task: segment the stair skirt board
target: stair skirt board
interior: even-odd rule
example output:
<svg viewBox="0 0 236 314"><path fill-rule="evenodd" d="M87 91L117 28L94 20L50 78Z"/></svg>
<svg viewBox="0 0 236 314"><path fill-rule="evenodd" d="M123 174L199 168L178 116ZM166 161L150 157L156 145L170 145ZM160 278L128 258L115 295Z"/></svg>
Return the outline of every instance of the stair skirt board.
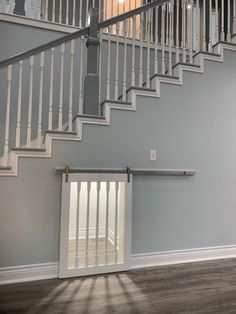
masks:
<svg viewBox="0 0 236 314"><path fill-rule="evenodd" d="M131 269L137 269L149 267L154 267L171 265L175 265L185 263L189 263L214 260L221 259L236 258L236 245L232 245L228 246L210 247L205 248L184 250L161 252L154 253L134 254L131 257ZM53 263L46 263L8 267L4 267L0 268L0 285L7 284L24 282L49 279L58 278L59 270L59 265L57 261Z"/></svg>
<svg viewBox="0 0 236 314"><path fill-rule="evenodd" d="M154 75L151 80L151 89L144 88L132 87L127 91L128 98L128 102L119 102L110 100L103 102L102 109L104 117L77 116L75 120L77 128L77 132L45 132L45 150L37 150L32 149L28 150L20 149L16 149L9 153L9 159L11 162L6 167L1 165L1 159L0 162L0 176L17 176L18 172L18 162L19 157L50 158L52 157L52 140L68 140L81 141L83 138L83 124L110 125L111 119L111 109L120 110L136 111L136 96L160 97L160 89L161 83L169 84L182 85L184 73L186 71L191 72L204 73L204 66L205 60L211 61L222 62L224 61L224 50L236 51L236 44L232 43L220 42L214 46L213 53L200 52L194 56L194 60L199 64L186 64L178 63L174 68L174 75L173 77L158 75Z"/></svg>

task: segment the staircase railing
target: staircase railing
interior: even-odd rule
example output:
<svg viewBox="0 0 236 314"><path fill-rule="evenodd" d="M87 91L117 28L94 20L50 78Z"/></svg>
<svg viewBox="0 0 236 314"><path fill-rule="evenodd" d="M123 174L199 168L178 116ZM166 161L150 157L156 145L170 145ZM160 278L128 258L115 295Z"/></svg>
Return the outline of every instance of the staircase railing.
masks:
<svg viewBox="0 0 236 314"><path fill-rule="evenodd" d="M95 1L87 0L16 0L18 1L10 0L0 0L0 12L10 14L25 16L33 19L46 21L63 25L82 28L88 26L89 8L93 1L99 9L99 20L103 21L139 7L150 2L147 0L128 0L124 1L116 0L106 0L102 1L94 0Z"/></svg>
<svg viewBox="0 0 236 314"><path fill-rule="evenodd" d="M173 76L175 67L179 62L193 64L195 54L200 51L213 52L213 45L220 40L231 42L231 36L234 32L235 19L231 9L235 10L235 3L227 2L222 3L215 1L213 7L211 1L205 1L155 0L143 6L120 15L98 23L96 16L98 12L96 8L90 11L91 26L84 29L0 62L0 156L3 156L1 164L6 167L10 164L9 153L12 148L37 149L42 149L44 132L66 132L70 133L74 131L73 119L77 114L92 113L100 114L100 104L104 101L127 102L127 92L131 87L150 89L153 76ZM86 110L93 100L91 112ZM91 99L88 93L93 94Z"/></svg>

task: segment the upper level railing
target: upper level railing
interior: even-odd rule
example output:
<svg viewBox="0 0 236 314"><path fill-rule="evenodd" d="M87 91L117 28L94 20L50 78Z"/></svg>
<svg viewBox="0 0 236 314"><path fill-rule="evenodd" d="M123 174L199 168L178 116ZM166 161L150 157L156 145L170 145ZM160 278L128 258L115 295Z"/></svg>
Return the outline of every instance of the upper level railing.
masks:
<svg viewBox="0 0 236 314"><path fill-rule="evenodd" d="M235 22L235 2L217 2L173 0L155 0L143 6L107 20L99 22L99 13L95 7L90 12L90 27L86 28L0 62L0 156L3 156L2 165L7 166L9 162L9 152L12 147L21 148L42 148L45 131L74 132L73 118L78 114L100 114L100 105L104 100L113 101L127 101L127 91L130 87L149 88L155 75L170 76L174 74L174 66L180 62L194 64L194 55L201 50L212 52L214 43L220 40L231 42L231 36L234 32Z"/></svg>
<svg viewBox="0 0 236 314"><path fill-rule="evenodd" d="M47 21L59 24L64 25L82 28L88 26L89 18L89 8L93 1L94 0L16 0L0 0L0 12L10 14L22 15L33 19ZM97 4L96 4L99 9L99 21L103 21L124 13L132 10L150 2L151 1L145 0L96 0Z"/></svg>

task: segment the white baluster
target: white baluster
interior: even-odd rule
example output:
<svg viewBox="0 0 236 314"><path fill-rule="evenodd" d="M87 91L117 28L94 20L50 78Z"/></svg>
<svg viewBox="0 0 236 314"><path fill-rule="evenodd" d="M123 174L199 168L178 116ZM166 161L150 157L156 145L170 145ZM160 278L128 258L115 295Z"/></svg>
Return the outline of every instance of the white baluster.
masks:
<svg viewBox="0 0 236 314"><path fill-rule="evenodd" d="M103 3L103 20L106 20L107 18L107 0L104 0Z"/></svg>
<svg viewBox="0 0 236 314"><path fill-rule="evenodd" d="M63 117L63 107L64 83L64 59L65 49L65 45L64 42L61 46L61 55L60 72L60 83L59 100L59 108L58 123L58 127L59 131L62 131Z"/></svg>
<svg viewBox="0 0 236 314"><path fill-rule="evenodd" d="M54 58L55 48L51 48L51 52L50 69L50 73L49 90L49 105L48 122L48 130L52 131L52 123L53 105L53 93L54 87L53 89L54 77Z"/></svg>
<svg viewBox="0 0 236 314"><path fill-rule="evenodd" d="M224 0L221 0L221 41L225 41L225 37L224 26Z"/></svg>
<svg viewBox="0 0 236 314"><path fill-rule="evenodd" d="M82 7L83 0L80 0L80 4L79 15L79 28L82 28L82 15L83 5Z"/></svg>
<svg viewBox="0 0 236 314"><path fill-rule="evenodd" d="M197 0L196 7L196 46L197 52L200 51L200 7L199 0Z"/></svg>
<svg viewBox="0 0 236 314"><path fill-rule="evenodd" d="M108 263L108 253L109 235L109 204L110 196L109 198L110 192L110 183L108 182L106 182L106 214L105 231L105 265L109 264Z"/></svg>
<svg viewBox="0 0 236 314"><path fill-rule="evenodd" d="M99 45L100 49L99 58L99 105L101 102L101 90L102 74L102 49L103 35L103 31L104 30L100 29L99 34Z"/></svg>
<svg viewBox="0 0 236 314"><path fill-rule="evenodd" d="M165 36L166 36L165 40L165 44L168 45L169 43L169 17L170 3L167 3L166 8L166 29Z"/></svg>
<svg viewBox="0 0 236 314"><path fill-rule="evenodd" d="M52 21L55 22L55 1L57 0L53 0L52 13Z"/></svg>
<svg viewBox="0 0 236 314"><path fill-rule="evenodd" d="M66 25L69 25L69 0L66 0Z"/></svg>
<svg viewBox="0 0 236 314"><path fill-rule="evenodd" d="M139 67L139 87L142 87L143 83L143 29L144 31L143 26L144 24L143 13L141 13L140 20L141 23L140 28L140 50Z"/></svg>
<svg viewBox="0 0 236 314"><path fill-rule="evenodd" d="M50 0L46 0L45 9L45 15L44 13L45 17L45 21L48 21L48 1Z"/></svg>
<svg viewBox="0 0 236 314"><path fill-rule="evenodd" d="M16 134L16 147L19 148L20 146L21 127L21 116L22 98L22 83L23 65L23 60L19 62L19 69L18 86L18 93L17 100L18 98L17 109L17 117Z"/></svg>
<svg viewBox="0 0 236 314"><path fill-rule="evenodd" d="M203 21L202 25L203 29L203 34L202 41L203 39L202 47L205 52L207 47L206 38L206 0L203 0Z"/></svg>
<svg viewBox="0 0 236 314"><path fill-rule="evenodd" d="M219 41L219 9L218 0L215 0L215 8L216 20L215 35L215 41L214 43Z"/></svg>
<svg viewBox="0 0 236 314"><path fill-rule="evenodd" d="M123 21L122 26L122 34L124 37L125 27L125 21ZM123 1L123 12L121 13L125 13L125 1Z"/></svg>
<svg viewBox="0 0 236 314"><path fill-rule="evenodd" d="M161 71L162 75L165 75L165 14L166 4L163 4L162 7L162 13L161 24L162 24L161 28L162 50L162 67Z"/></svg>
<svg viewBox="0 0 236 314"><path fill-rule="evenodd" d="M183 38L183 62L186 63L186 4L185 0L183 0L183 7L182 5L183 10L182 15L183 13L183 36L182 34Z"/></svg>
<svg viewBox="0 0 236 314"><path fill-rule="evenodd" d="M169 54L168 71L169 75L172 76L172 54L173 38L173 1L171 0L171 2L169 4L169 48Z"/></svg>
<svg viewBox="0 0 236 314"><path fill-rule="evenodd" d="M34 18L35 17L34 12L34 0L31 0L31 16L29 17Z"/></svg>
<svg viewBox="0 0 236 314"><path fill-rule="evenodd" d="M154 10L155 9L151 9L150 12L150 35L151 33L150 38L151 42L155 41L154 40L154 36L153 38L154 33L153 24Z"/></svg>
<svg viewBox="0 0 236 314"><path fill-rule="evenodd" d="M227 16L227 42L231 42L231 19L230 0L228 0L227 9L228 7L227 13L228 11Z"/></svg>
<svg viewBox="0 0 236 314"><path fill-rule="evenodd" d="M118 244L118 200L119 186L119 182L116 182L115 185L115 230L114 234L115 232L114 238L115 236L114 243L114 263L117 264L118 258L118 252L117 248Z"/></svg>
<svg viewBox="0 0 236 314"><path fill-rule="evenodd" d="M80 236L79 238L79 233L80 225L79 227L80 210L80 200L81 186L81 182L78 182L77 185L77 203L76 220L76 237L75 250L76 248L75 257L75 268L78 268L79 266L79 242Z"/></svg>
<svg viewBox="0 0 236 314"><path fill-rule="evenodd" d="M150 30L151 26L150 17L150 10L148 10L147 15L147 62L146 79L146 87L149 88L150 86Z"/></svg>
<svg viewBox="0 0 236 314"><path fill-rule="evenodd" d="M235 34L236 32L236 0L233 0L233 34Z"/></svg>
<svg viewBox="0 0 236 314"><path fill-rule="evenodd" d="M41 12L42 14L41 4L41 0L38 0L38 19L40 20L42 15Z"/></svg>
<svg viewBox="0 0 236 314"><path fill-rule="evenodd" d="M73 0L73 6L72 21L72 25L75 26L75 22L76 10L76 0Z"/></svg>
<svg viewBox="0 0 236 314"><path fill-rule="evenodd" d="M44 66L44 52L41 52L40 57L40 76L39 93L39 97L38 114L38 126L37 133L38 147L40 147L42 142L42 138L41 140L42 134L42 115L43 97L43 84Z"/></svg>
<svg viewBox="0 0 236 314"><path fill-rule="evenodd" d="M83 75L84 57L84 37L81 37L80 44L80 67L79 84L79 114L82 114L83 112Z"/></svg>
<svg viewBox="0 0 236 314"><path fill-rule="evenodd" d="M7 83L8 81L7 90L7 94L6 109L5 128L4 150L3 161L3 166L8 166L8 162L9 146L9 141L10 123L10 115L11 99L11 95L12 77L12 65L9 65L7 69Z"/></svg>
<svg viewBox="0 0 236 314"><path fill-rule="evenodd" d="M115 100L118 100L119 86L119 37L120 29L120 25L119 21L116 25L116 53L115 70Z"/></svg>
<svg viewBox="0 0 236 314"><path fill-rule="evenodd" d="M208 47L208 51L211 52L212 50L212 0L209 0L209 38Z"/></svg>
<svg viewBox="0 0 236 314"><path fill-rule="evenodd" d="M29 90L29 94L28 111L28 116L27 133L27 147L30 147L31 145L31 140L32 122L32 106L33 88L33 78L34 60L34 56L31 56L30 59L30 75Z"/></svg>
<svg viewBox="0 0 236 314"><path fill-rule="evenodd" d="M133 26L132 37L132 59L131 63L132 61L131 72L131 86L135 86L135 48L136 50L135 45L136 28L136 16L133 16L132 22Z"/></svg>
<svg viewBox="0 0 236 314"><path fill-rule="evenodd" d="M126 93L127 87L126 89L127 77L127 20L125 20L124 23L124 58L123 75L123 95L122 97L123 101L126 101L126 95L127 97Z"/></svg>
<svg viewBox="0 0 236 314"><path fill-rule="evenodd" d="M114 17L114 0L112 0L111 13L111 17Z"/></svg>
<svg viewBox="0 0 236 314"><path fill-rule="evenodd" d="M59 24L62 24L62 14L63 16L62 7L62 0L60 0L59 3Z"/></svg>
<svg viewBox="0 0 236 314"><path fill-rule="evenodd" d="M128 33L128 37L131 37L131 28L132 20L130 19L127 20ZM129 0L128 12L129 11L131 10L131 0Z"/></svg>
<svg viewBox="0 0 236 314"><path fill-rule="evenodd" d="M106 88L106 99L109 100L110 100L110 82L111 66L111 26L109 26L108 29L108 43L107 60L107 71Z"/></svg>
<svg viewBox="0 0 236 314"><path fill-rule="evenodd" d="M145 27L144 32L144 40L147 40L147 36L148 22L147 11L145 11L144 14ZM147 4L147 0L145 2L145 4Z"/></svg>
<svg viewBox="0 0 236 314"><path fill-rule="evenodd" d="M89 9L89 0L86 0L86 12L85 16L86 16L85 26L87 27L88 25L88 21L89 21L88 17Z"/></svg>
<svg viewBox="0 0 236 314"><path fill-rule="evenodd" d="M95 252L95 265L97 266L99 262L98 250L99 238L99 225L100 209L100 195L101 183L99 182L97 182L97 192L96 209L96 235Z"/></svg>
<svg viewBox="0 0 236 314"><path fill-rule="evenodd" d="M154 73L157 74L158 74L158 16L159 8L158 5L155 9L155 44L154 61Z"/></svg>
<svg viewBox="0 0 236 314"><path fill-rule="evenodd" d="M85 264L86 268L88 266L89 258L89 227L90 209L90 198L91 186L91 182L87 182L87 206L86 223L86 236L85 253Z"/></svg>
<svg viewBox="0 0 236 314"><path fill-rule="evenodd" d="M179 63L179 0L176 0L176 63Z"/></svg>
<svg viewBox="0 0 236 314"><path fill-rule="evenodd" d="M6 0L5 9L5 13L8 13L6 14L10 13L10 5L9 0Z"/></svg>
<svg viewBox="0 0 236 314"><path fill-rule="evenodd" d="M189 25L190 23L189 28L189 55L190 63L193 63L193 5L194 5L193 1L190 1L189 8Z"/></svg>
<svg viewBox="0 0 236 314"><path fill-rule="evenodd" d="M69 105L68 122L68 131L71 132L72 130L72 125L73 115L72 111L73 105L73 93L74 75L74 59L75 49L74 40L71 41L70 49L71 47L70 54L70 75L69 92Z"/></svg>

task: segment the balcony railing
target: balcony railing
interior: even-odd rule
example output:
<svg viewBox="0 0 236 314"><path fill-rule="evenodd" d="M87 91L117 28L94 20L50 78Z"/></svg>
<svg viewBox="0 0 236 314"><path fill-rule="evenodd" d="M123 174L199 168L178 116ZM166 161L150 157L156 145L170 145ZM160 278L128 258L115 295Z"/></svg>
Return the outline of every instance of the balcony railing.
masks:
<svg viewBox="0 0 236 314"><path fill-rule="evenodd" d="M58 24L81 28L89 26L89 7L96 1L99 8L99 21L103 21L134 9L151 1L147 0L101 0L97 1L93 0L16 0L0 0L0 12L3 13L25 16L33 19L47 21Z"/></svg>

